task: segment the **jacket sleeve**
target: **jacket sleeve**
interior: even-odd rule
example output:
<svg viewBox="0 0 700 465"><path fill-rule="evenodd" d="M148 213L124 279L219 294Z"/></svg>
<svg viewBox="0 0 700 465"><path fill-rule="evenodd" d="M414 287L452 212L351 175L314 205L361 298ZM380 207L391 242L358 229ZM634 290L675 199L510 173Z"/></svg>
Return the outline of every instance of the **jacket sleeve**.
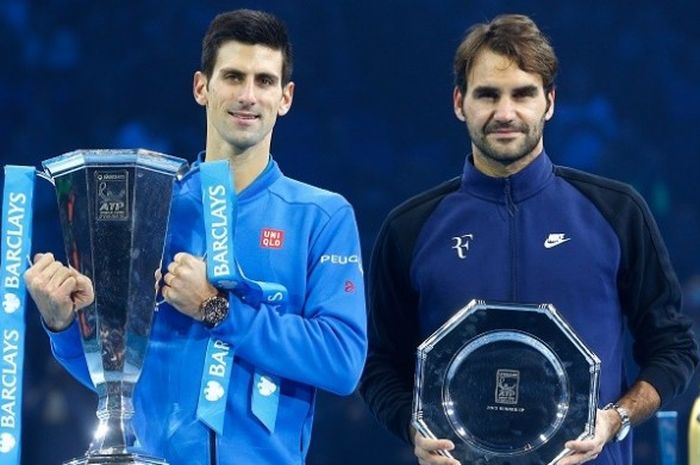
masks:
<svg viewBox="0 0 700 465"><path fill-rule="evenodd" d="M49 329L42 320L42 324L49 337L51 349L55 358L75 379L88 388L95 391L95 389L89 374L81 340L77 317L67 328L61 331L55 332Z"/></svg>
<svg viewBox="0 0 700 465"><path fill-rule="evenodd" d="M657 226L645 202L636 192L631 191L631 200L624 209L617 211L617 218L626 218L626 227L619 229L622 245L622 260L618 280L621 303L628 319L629 327L634 339L633 352L635 360L640 366L639 379L649 382L656 388L664 405L682 392L687 386L698 363L698 349L692 330L692 322L681 311L681 288L671 264L670 258Z"/></svg>
<svg viewBox="0 0 700 465"><path fill-rule="evenodd" d="M230 311L225 320L212 331L211 335L231 344L236 354L261 369L282 377L313 386L341 395L351 394L356 387L365 360L367 343L365 302L359 238L355 220L351 207L347 205L334 213L312 240L308 262L306 298L300 313L281 313L273 306L263 304L257 309L245 303L234 294L230 293ZM340 266L332 265L321 257L331 255L356 258L356 262Z"/></svg>
<svg viewBox="0 0 700 465"><path fill-rule="evenodd" d="M594 203L613 228L620 242L621 254L617 282L620 303L633 339L633 356L640 369L638 380L643 380L654 386L661 398L662 407L686 388L698 363L698 351L690 319L681 312L681 288L672 266L669 255L657 226L647 204L639 193L629 185L568 168L556 167L557 173L567 179Z"/></svg>
<svg viewBox="0 0 700 465"><path fill-rule="evenodd" d="M371 259L368 282L369 328L369 349L367 362L360 385L360 393L379 422L399 437L409 442L409 427L411 419L416 349L418 344L417 295L410 284L409 270L411 250L406 250L401 240L406 234L400 234L392 227L391 220L387 220L379 234Z"/></svg>

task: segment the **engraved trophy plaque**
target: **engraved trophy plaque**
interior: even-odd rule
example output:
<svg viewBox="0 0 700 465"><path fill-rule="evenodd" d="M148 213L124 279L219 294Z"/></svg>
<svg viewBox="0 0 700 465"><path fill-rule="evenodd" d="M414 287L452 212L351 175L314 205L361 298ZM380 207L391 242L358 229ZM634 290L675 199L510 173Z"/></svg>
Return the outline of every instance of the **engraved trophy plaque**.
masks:
<svg viewBox="0 0 700 465"><path fill-rule="evenodd" d="M160 266L164 250L174 182L188 168L185 160L145 150L87 150L68 153L43 162L44 174L55 184L66 255L71 266L91 279L95 293L95 302L78 312L77 318L88 369L99 398L97 414L99 422L91 444L85 456L65 463L71 465L168 464L163 460L147 456L140 452L132 423L133 409L132 394L141 371L149 338L156 298L154 273Z"/></svg>
<svg viewBox="0 0 700 465"><path fill-rule="evenodd" d="M585 438L593 434L598 400L600 361L581 341L552 305L528 305L497 303L472 300L419 346L416 367L413 412L413 426L426 437L451 439L456 448L443 454L466 463L497 465L520 465L553 464L568 453L563 444L568 440Z"/></svg>

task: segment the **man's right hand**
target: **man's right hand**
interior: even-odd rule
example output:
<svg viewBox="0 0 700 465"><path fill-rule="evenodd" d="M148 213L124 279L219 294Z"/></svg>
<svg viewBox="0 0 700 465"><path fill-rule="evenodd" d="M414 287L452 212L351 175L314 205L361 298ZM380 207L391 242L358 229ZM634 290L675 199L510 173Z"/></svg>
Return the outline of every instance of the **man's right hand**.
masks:
<svg viewBox="0 0 700 465"><path fill-rule="evenodd" d="M68 327L75 317L75 312L91 304L94 300L94 292L92 284L88 278L77 271L64 265L55 259L52 253L35 255L33 264L26 272L24 277L28 292L34 301L42 316L47 327L53 331L60 331Z"/></svg>
<svg viewBox="0 0 700 465"><path fill-rule="evenodd" d="M451 440L443 439L431 439L423 436L412 428L413 435L414 451L420 465L460 465L460 461L444 456L438 455L438 450L443 450L448 451L454 449L454 445Z"/></svg>

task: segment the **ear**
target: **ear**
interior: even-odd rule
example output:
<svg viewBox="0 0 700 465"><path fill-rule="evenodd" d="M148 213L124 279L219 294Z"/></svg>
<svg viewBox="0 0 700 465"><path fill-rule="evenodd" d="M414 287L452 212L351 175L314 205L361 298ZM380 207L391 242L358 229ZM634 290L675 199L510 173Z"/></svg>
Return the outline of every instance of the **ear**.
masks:
<svg viewBox="0 0 700 465"><path fill-rule="evenodd" d="M461 91L458 86L455 86L453 93L453 109L456 116L459 120L465 122L467 117L464 114L463 105L464 101L464 97Z"/></svg>
<svg viewBox="0 0 700 465"><path fill-rule="evenodd" d="M195 100L198 104L202 106L206 106L208 102L208 91L207 84L208 84L206 76L201 71L197 71L194 75L193 82L193 95Z"/></svg>
<svg viewBox="0 0 700 465"><path fill-rule="evenodd" d="M555 95L556 93L554 88L546 94L547 107L545 114L545 120L548 121L551 119L554 113L555 99Z"/></svg>
<svg viewBox="0 0 700 465"><path fill-rule="evenodd" d="M290 109L292 104L295 86L294 82L289 81L283 88L282 91L282 97L280 105L278 109L278 115L283 116L287 114Z"/></svg>

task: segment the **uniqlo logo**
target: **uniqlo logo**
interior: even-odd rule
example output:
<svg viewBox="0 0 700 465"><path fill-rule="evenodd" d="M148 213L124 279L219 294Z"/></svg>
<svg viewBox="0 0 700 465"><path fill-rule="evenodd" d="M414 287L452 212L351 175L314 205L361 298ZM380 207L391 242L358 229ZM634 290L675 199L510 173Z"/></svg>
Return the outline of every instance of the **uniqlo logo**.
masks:
<svg viewBox="0 0 700 465"><path fill-rule="evenodd" d="M275 229L267 228L263 228L261 232L260 242L260 246L263 248L279 249L283 247L284 241L284 231Z"/></svg>

